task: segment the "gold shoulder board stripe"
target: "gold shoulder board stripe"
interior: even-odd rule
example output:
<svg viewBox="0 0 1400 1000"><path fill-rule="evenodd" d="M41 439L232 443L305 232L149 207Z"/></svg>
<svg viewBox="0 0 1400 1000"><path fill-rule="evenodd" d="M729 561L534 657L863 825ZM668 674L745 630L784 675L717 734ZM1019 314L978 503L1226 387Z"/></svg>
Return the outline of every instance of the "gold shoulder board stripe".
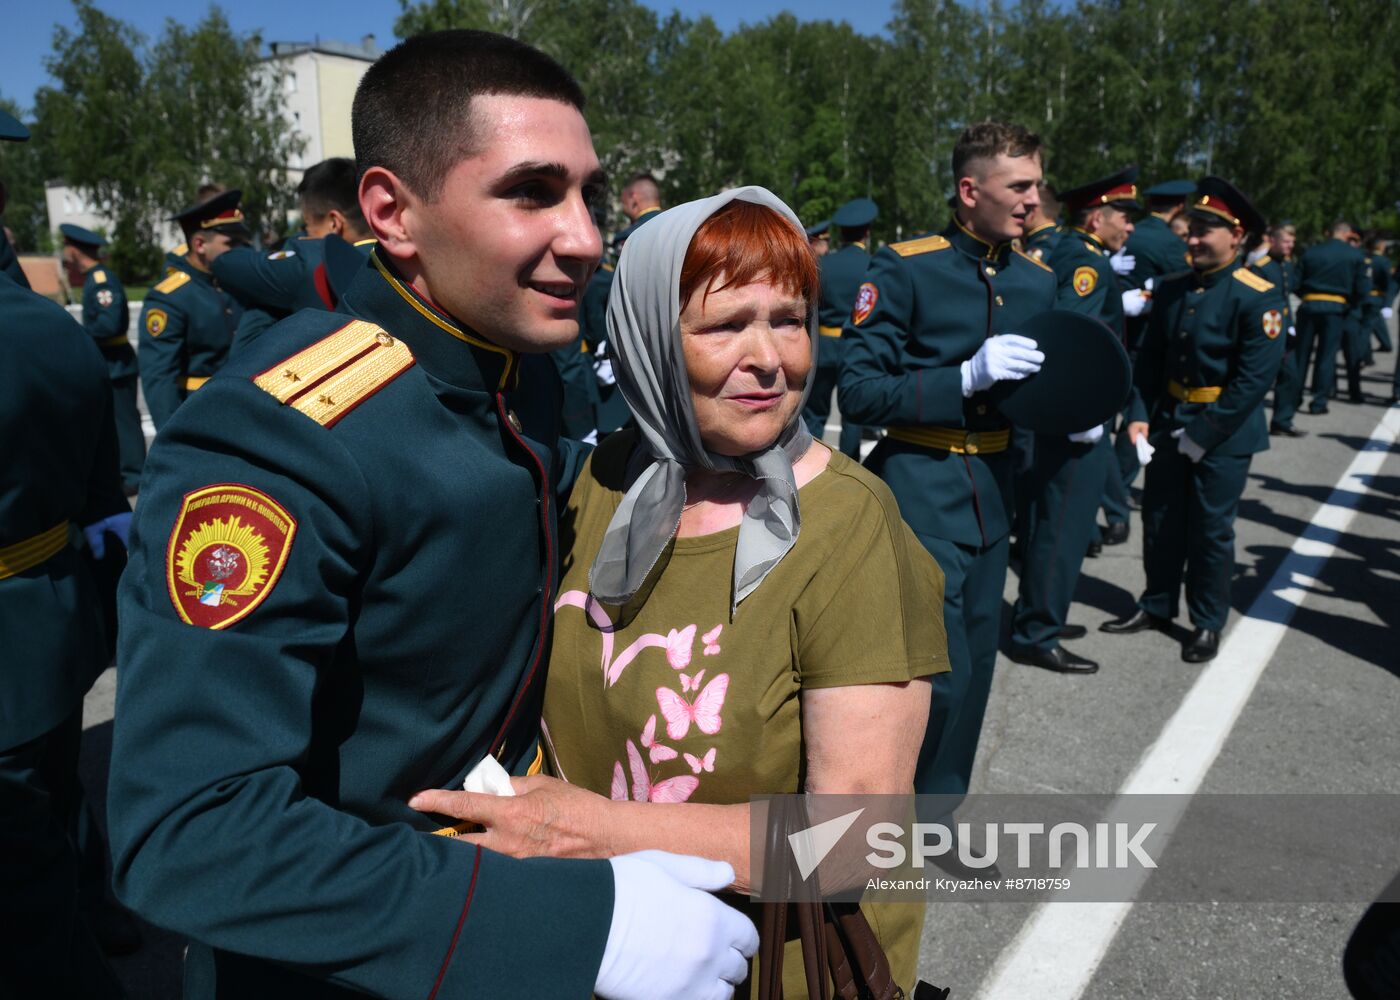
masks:
<svg viewBox="0 0 1400 1000"><path fill-rule="evenodd" d="M1249 287L1259 292L1267 292L1274 288L1273 283L1243 268L1239 268L1234 271L1234 277Z"/></svg>
<svg viewBox="0 0 1400 1000"><path fill-rule="evenodd" d="M107 282L107 276L104 269L98 269L93 272L93 279L96 284L103 284Z"/></svg>
<svg viewBox="0 0 1400 1000"><path fill-rule="evenodd" d="M253 383L282 403L294 407L324 426L331 426L413 364L414 360L407 346L373 323L355 320L255 377Z"/></svg>
<svg viewBox="0 0 1400 1000"><path fill-rule="evenodd" d="M940 235L933 235L917 239L889 244L890 249L902 257L906 257L944 249L951 246L948 240Z"/></svg>
<svg viewBox="0 0 1400 1000"><path fill-rule="evenodd" d="M1255 265L1260 267L1265 266L1271 262L1271 257L1267 254L1258 259L1255 263Z"/></svg>
<svg viewBox="0 0 1400 1000"><path fill-rule="evenodd" d="M179 288L190 281L191 277L186 271L174 270L164 279L155 286L154 290L163 294L168 294Z"/></svg>
<svg viewBox="0 0 1400 1000"><path fill-rule="evenodd" d="M1037 258L1020 250L1014 250L1018 255L1046 271L1053 274L1053 268Z"/></svg>

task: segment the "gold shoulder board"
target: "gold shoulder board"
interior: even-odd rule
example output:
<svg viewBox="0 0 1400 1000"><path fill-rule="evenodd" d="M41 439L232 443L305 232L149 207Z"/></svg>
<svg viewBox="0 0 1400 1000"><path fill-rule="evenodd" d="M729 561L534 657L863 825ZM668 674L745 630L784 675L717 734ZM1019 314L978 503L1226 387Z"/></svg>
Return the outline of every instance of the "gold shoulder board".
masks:
<svg viewBox="0 0 1400 1000"><path fill-rule="evenodd" d="M1261 267L1271 263L1271 257L1267 254L1260 258L1255 262L1255 266Z"/></svg>
<svg viewBox="0 0 1400 1000"><path fill-rule="evenodd" d="M107 276L105 270L99 268L93 272L93 279L96 284L103 284L107 282Z"/></svg>
<svg viewBox="0 0 1400 1000"><path fill-rule="evenodd" d="M1234 271L1234 277L1247 286L1258 292L1267 292L1274 288L1273 283L1244 268L1239 268Z"/></svg>
<svg viewBox="0 0 1400 1000"><path fill-rule="evenodd" d="M169 294L190 281L191 277L187 272L180 270L175 270L155 286L154 290L163 294Z"/></svg>
<svg viewBox="0 0 1400 1000"><path fill-rule="evenodd" d="M933 235L917 239L889 244L889 248L902 257L907 257L944 249L951 245L947 239L940 235Z"/></svg>
<svg viewBox="0 0 1400 1000"><path fill-rule="evenodd" d="M324 426L332 426L359 405L413 365L414 359L407 346L373 323L356 319L253 378L253 383L281 402L298 410Z"/></svg>
<svg viewBox="0 0 1400 1000"><path fill-rule="evenodd" d="M1053 273L1053 269L1038 258L1017 249L1014 251L1020 256L1039 267L1048 272Z"/></svg>

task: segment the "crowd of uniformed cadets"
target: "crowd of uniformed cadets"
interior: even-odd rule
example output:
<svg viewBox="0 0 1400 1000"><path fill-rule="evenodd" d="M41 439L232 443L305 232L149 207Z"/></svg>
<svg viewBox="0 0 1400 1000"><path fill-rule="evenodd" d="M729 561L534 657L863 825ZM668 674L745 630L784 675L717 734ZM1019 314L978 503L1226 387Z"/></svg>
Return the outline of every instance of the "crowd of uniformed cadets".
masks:
<svg viewBox="0 0 1400 1000"><path fill-rule="evenodd" d="M1161 181L1142 189L1133 166L1054 189L1045 182L1039 138L1017 126L983 123L964 134L952 165L957 183L947 224L915 238L876 244L877 204L857 198L806 230L821 269L816 380L804 418L816 437L832 429L833 397L840 403L839 449L864 458L890 485L908 522L943 569L951 672L940 675L916 785L919 792L966 793L991 682L1007 566L1020 563L1007 655L1014 661L1068 674L1092 674L1099 666L1063 645L1086 634L1069 614L1083 559L1129 539L1130 509L1141 509L1146 581L1136 607L1100 627L1111 634L1168 628L1184 591L1193 632L1181 651L1188 663L1213 658L1228 614L1235 520L1251 457L1279 438L1306 434L1294 421L1309 390L1308 414L1325 413L1335 397L1337 355L1345 360L1345 401L1364 402L1360 371L1392 348L1386 326L1399 283L1381 238L1365 239L1343 220L1298 255L1291 225L1266 223L1264 212L1222 177ZM234 191L211 186L174 218L186 237L143 302L132 349L124 285L104 260L101 234L64 224L62 263L82 302L80 323L30 291L0 235L0 432L8 448L0 473L0 617L9 660L0 682L0 864L5 871L6 975L43 993L57 955L86 996L120 994L101 956L137 947L135 926L108 894L105 857L75 775L83 695L112 657L112 580L138 489L172 502L152 479L170 467L146 469L137 380L157 432L227 364L299 310L334 311L371 260L384 276L356 307L401 324L429 314L373 255L353 161L338 158L310 168L299 186L303 230L270 252L255 247ZM629 420L612 375L605 315L616 253L663 207L656 177L638 173L619 192L627 219L582 295L578 339L550 355L557 378L557 417L566 436L592 443ZM1074 346L1025 334L1051 308L1091 316L1118 346L1084 354L1078 392L1101 395L1108 419L1064 432L1014 425L999 409L1009 387L1079 365ZM311 347L258 377L260 388L328 425L351 382L299 396L299 380L359 366L368 353L395 361L393 338L380 335L315 358ZM343 521L294 525L258 492L231 485L202 503L243 504L286 551L292 531L332 533L360 525L363 511L336 512ZM188 601L172 575L171 599L191 624L221 602L205 581ZM253 412L205 407L204 420L253 431ZM311 469L282 469L291 494L298 478L341 474L328 453ZM0 139L23 140L23 126L0 114ZM199 462L199 429L181 425L190 460ZM1109 375L1115 352L1130 359L1121 381ZM293 440L262 443L311 454ZM321 337L342 321L312 322Z"/></svg>

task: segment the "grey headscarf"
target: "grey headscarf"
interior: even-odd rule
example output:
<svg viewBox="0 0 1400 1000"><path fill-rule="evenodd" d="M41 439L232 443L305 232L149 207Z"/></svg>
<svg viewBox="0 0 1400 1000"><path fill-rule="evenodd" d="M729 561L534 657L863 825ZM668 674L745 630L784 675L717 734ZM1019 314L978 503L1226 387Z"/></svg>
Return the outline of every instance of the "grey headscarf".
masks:
<svg viewBox="0 0 1400 1000"><path fill-rule="evenodd" d="M588 577L592 594L604 604L624 605L635 595L677 532L686 498L685 477L687 469L739 472L759 480L759 491L748 504L740 525L734 568L731 614L795 544L801 526L793 463L809 449L812 439L799 413L767 450L738 458L715 455L703 446L692 405L690 386L681 345L679 279L686 254L699 225L731 201L741 200L773 208L802 233L801 223L789 207L765 188L748 186L668 209L635 231L624 246L610 293L607 326L616 380L641 430L642 448L628 469L629 487L609 525ZM815 303L810 303L809 333L815 367L817 347ZM804 406L812 384L810 377L801 397Z"/></svg>

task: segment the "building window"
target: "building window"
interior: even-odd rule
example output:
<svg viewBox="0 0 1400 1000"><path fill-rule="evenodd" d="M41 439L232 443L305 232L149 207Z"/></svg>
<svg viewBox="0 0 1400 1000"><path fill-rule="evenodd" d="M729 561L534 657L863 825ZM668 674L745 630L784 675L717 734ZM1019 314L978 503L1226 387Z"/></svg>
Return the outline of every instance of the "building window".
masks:
<svg viewBox="0 0 1400 1000"><path fill-rule="evenodd" d="M285 89L288 94L296 93L298 89L298 83L297 76L294 72L286 74L285 81Z"/></svg>

